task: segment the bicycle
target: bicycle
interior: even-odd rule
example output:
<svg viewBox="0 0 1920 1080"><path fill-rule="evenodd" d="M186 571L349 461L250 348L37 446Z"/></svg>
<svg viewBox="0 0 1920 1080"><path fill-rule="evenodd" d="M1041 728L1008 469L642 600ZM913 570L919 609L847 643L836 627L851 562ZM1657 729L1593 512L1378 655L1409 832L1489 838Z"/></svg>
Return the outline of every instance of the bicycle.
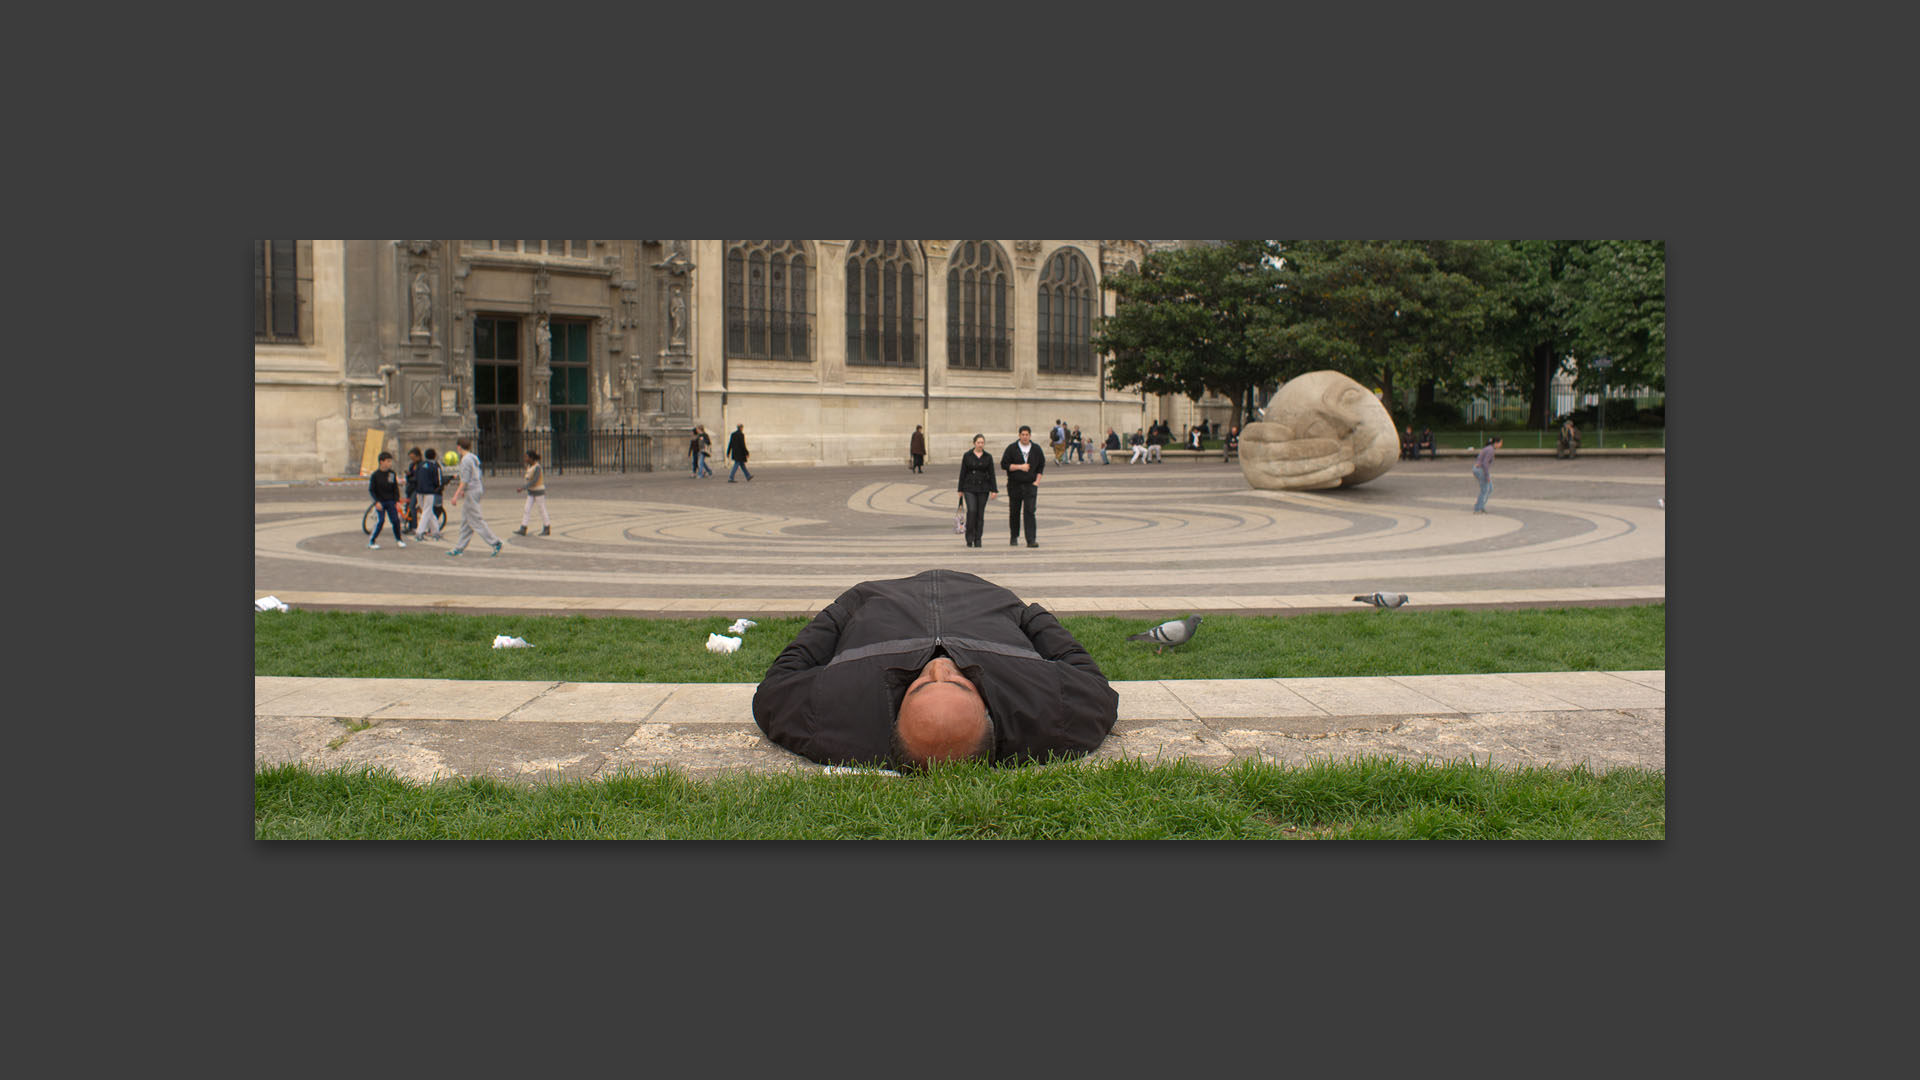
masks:
<svg viewBox="0 0 1920 1080"><path fill-rule="evenodd" d="M405 532L411 533L417 532L417 506L402 498L396 505ZM381 510L379 502L373 502L363 514L362 526L363 534L370 535L379 519ZM440 531L444 532L446 515L444 507L437 496L433 510Z"/></svg>

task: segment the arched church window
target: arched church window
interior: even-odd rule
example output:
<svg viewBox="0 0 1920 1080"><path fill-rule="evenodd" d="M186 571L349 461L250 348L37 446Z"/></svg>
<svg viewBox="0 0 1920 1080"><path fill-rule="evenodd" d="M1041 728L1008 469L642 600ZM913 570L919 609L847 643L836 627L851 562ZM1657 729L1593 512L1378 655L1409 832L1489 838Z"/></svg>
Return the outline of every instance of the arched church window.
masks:
<svg viewBox="0 0 1920 1080"><path fill-rule="evenodd" d="M914 241L852 240L846 262L847 363L851 366L920 366L924 336L924 306L918 246Z"/></svg>
<svg viewBox="0 0 1920 1080"><path fill-rule="evenodd" d="M1012 328L1011 312L1012 278L1006 258L994 241L960 241L952 245L947 278L948 368L1006 370L1010 368Z"/></svg>
<svg viewBox="0 0 1920 1080"><path fill-rule="evenodd" d="M810 259L805 241L792 240L726 241L725 275L727 336L726 353L733 358L806 361L811 359Z"/></svg>
<svg viewBox="0 0 1920 1080"><path fill-rule="evenodd" d="M1092 374L1093 358L1089 341L1095 304L1095 282L1090 264L1082 253L1072 248L1062 248L1048 260L1039 281L1036 304L1039 371L1066 374Z"/></svg>

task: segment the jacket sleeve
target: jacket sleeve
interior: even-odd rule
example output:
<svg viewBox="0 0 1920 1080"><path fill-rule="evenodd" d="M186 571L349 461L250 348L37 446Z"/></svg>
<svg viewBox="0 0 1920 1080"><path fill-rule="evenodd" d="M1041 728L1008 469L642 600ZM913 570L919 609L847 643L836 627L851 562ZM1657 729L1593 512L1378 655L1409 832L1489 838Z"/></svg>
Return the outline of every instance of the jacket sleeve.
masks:
<svg viewBox="0 0 1920 1080"><path fill-rule="evenodd" d="M814 617L776 658L756 690L752 702L752 711L756 723L770 740L802 754L814 725L811 709L813 682L833 657L836 645L850 611L837 599Z"/></svg>
<svg viewBox="0 0 1920 1080"><path fill-rule="evenodd" d="M1118 694L1092 657L1050 613L1031 603L1022 612L1019 625L1051 668L1050 677L1029 687L1017 707L1019 715L1003 718L1001 759L1042 760L1051 753L1075 756L1096 749L1111 732L1118 716ZM1032 695L1044 691L1044 698Z"/></svg>

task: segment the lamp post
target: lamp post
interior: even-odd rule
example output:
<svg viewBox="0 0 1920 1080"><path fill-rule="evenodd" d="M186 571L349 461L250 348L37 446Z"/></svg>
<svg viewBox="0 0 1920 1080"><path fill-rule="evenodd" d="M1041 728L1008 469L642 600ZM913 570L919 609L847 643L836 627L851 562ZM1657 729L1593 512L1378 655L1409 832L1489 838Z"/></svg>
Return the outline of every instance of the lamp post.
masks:
<svg viewBox="0 0 1920 1080"><path fill-rule="evenodd" d="M1613 363L1612 358L1605 356L1599 356L1594 359L1593 366L1602 373L1603 388L1598 407L1599 423L1598 448L1604 448L1604 421L1606 400L1607 380L1607 372Z"/></svg>

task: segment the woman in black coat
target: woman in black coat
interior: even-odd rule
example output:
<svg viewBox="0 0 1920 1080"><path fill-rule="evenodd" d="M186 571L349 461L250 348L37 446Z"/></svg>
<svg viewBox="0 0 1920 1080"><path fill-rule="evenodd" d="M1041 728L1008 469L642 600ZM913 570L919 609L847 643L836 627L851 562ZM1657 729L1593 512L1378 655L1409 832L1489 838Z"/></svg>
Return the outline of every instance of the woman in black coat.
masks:
<svg viewBox="0 0 1920 1080"><path fill-rule="evenodd" d="M966 502L965 540L968 547L978 547L982 544L984 513L987 502L997 496L997 460L987 452L984 434L975 434L971 450L963 454L957 490Z"/></svg>

